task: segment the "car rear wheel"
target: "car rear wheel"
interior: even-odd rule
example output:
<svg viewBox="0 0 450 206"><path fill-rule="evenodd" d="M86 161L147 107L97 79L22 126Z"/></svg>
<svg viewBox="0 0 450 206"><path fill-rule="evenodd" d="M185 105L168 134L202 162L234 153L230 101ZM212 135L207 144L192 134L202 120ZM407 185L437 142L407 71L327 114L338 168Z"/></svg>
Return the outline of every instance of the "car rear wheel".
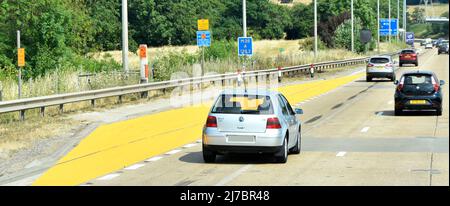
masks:
<svg viewBox="0 0 450 206"><path fill-rule="evenodd" d="M301 149L301 131L299 128L299 132L297 136L296 145L292 148L290 152L293 154L299 154Z"/></svg>
<svg viewBox="0 0 450 206"><path fill-rule="evenodd" d="M369 82L373 81L372 80L372 78L370 77L366 77L366 81Z"/></svg>
<svg viewBox="0 0 450 206"><path fill-rule="evenodd" d="M394 111L395 115L396 116L402 116L403 114L403 110L400 108L395 108L395 113Z"/></svg>
<svg viewBox="0 0 450 206"><path fill-rule="evenodd" d="M437 110L436 112L437 116L442 116L442 108L438 109Z"/></svg>
<svg viewBox="0 0 450 206"><path fill-rule="evenodd" d="M285 137L283 143L281 150L278 153L277 152L275 156L276 162L281 163L286 163L288 158L288 150L287 137Z"/></svg>
<svg viewBox="0 0 450 206"><path fill-rule="evenodd" d="M203 147L203 158L205 163L211 163L215 162L216 158L216 153L212 151L208 150Z"/></svg>

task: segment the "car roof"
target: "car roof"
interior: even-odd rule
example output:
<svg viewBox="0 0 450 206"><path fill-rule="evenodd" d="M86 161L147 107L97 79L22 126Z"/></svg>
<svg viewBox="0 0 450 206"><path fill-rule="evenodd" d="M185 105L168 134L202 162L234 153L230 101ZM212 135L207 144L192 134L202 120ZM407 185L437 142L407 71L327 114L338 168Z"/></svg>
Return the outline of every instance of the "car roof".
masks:
<svg viewBox="0 0 450 206"><path fill-rule="evenodd" d="M429 70L417 70L413 71L408 71L403 73L403 75L416 74L425 74L434 75L434 72L433 72Z"/></svg>
<svg viewBox="0 0 450 206"><path fill-rule="evenodd" d="M248 90L238 88L236 89L226 89L221 92L222 95L231 95L235 94L238 95L259 95L274 96L280 94L279 92L275 91L268 90L264 89L246 89Z"/></svg>
<svg viewBox="0 0 450 206"><path fill-rule="evenodd" d="M369 59L376 58L386 58L391 59L391 57L389 56L374 56Z"/></svg>

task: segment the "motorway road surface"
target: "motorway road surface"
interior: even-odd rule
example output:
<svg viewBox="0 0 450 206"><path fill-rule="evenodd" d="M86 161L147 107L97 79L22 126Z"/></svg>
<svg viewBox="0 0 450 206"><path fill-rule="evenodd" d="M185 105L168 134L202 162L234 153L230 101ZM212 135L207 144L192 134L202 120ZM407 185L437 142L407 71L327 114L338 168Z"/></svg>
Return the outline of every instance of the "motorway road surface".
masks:
<svg viewBox="0 0 450 206"><path fill-rule="evenodd" d="M438 77L447 83L443 89L445 95L443 116L437 117L431 112L419 112L409 113L405 116L394 116L393 98L395 87L392 82L385 81L365 82L364 75L360 75L357 80L331 91L297 104L306 112L301 118L303 126L302 151L300 155L290 155L287 164L276 164L270 156L250 155L241 155L219 156L216 163L208 164L203 163L200 142L191 143L173 150L100 177L85 182L81 185L176 185L180 186L193 185L420 185L449 185L449 138L448 107L449 55L437 55L436 49L423 54L419 60L419 69L429 69L437 73ZM408 70L417 69L417 67L403 67L397 71L397 76Z"/></svg>

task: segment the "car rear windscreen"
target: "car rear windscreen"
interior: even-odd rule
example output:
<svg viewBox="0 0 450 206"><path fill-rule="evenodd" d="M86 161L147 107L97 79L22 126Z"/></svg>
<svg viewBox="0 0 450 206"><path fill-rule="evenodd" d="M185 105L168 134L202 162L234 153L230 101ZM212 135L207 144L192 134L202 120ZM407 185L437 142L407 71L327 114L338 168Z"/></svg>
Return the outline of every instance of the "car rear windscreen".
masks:
<svg viewBox="0 0 450 206"><path fill-rule="evenodd" d="M404 50L400 53L405 54L413 54L416 53L412 50Z"/></svg>
<svg viewBox="0 0 450 206"><path fill-rule="evenodd" d="M216 102L212 110L212 113L229 114L257 114L266 115L274 113L272 104L271 100L269 96L261 95L233 95L221 95Z"/></svg>
<svg viewBox="0 0 450 206"><path fill-rule="evenodd" d="M382 64L389 63L389 59L387 58L371 58L370 62L376 64Z"/></svg>
<svg viewBox="0 0 450 206"><path fill-rule="evenodd" d="M406 75L404 80L404 84L407 85L415 85L428 84L432 84L432 77L431 75L423 74L414 74L412 75Z"/></svg>

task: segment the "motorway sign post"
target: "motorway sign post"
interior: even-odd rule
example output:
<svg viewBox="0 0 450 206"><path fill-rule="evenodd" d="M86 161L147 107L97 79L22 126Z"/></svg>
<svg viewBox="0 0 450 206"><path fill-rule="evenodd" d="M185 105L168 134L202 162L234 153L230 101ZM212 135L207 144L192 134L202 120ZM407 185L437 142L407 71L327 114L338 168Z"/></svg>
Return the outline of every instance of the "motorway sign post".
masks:
<svg viewBox="0 0 450 206"><path fill-rule="evenodd" d="M415 37L414 32L406 32L406 44L413 46L414 45L414 41Z"/></svg>
<svg viewBox="0 0 450 206"><path fill-rule="evenodd" d="M199 19L197 23L198 24L197 39L197 46L201 48L202 50L202 61L201 63L202 77L204 73L204 47L210 47L211 45L211 34L209 30L209 20L207 19Z"/></svg>
<svg viewBox="0 0 450 206"><path fill-rule="evenodd" d="M389 33L391 37L392 36L396 36L398 32L398 29L397 24L398 20L396 19L391 19L390 24L390 33L389 31L389 19L380 19L380 36L389 36Z"/></svg>

